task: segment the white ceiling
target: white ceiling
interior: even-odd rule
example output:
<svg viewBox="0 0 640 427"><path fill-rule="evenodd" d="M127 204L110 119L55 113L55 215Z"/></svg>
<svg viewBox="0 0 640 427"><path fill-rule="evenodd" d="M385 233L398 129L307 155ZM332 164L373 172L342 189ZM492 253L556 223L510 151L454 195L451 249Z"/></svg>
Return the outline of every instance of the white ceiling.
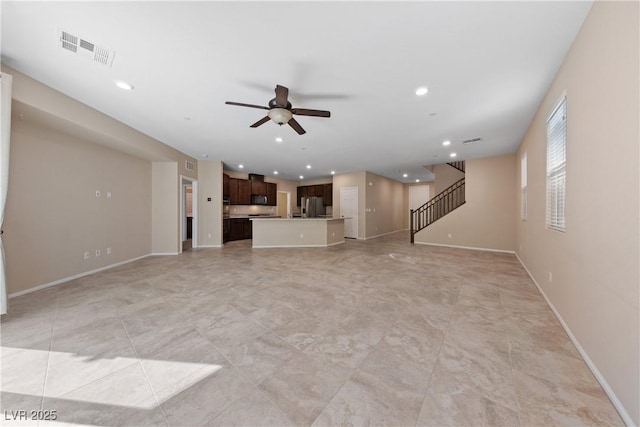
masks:
<svg viewBox="0 0 640 427"><path fill-rule="evenodd" d="M592 2L238 2L2 2L2 62L193 157L222 160L230 171L244 163L245 171L270 175L276 169L284 179L327 177L332 169L339 173L366 170L405 182L432 179L424 165L447 162L451 151L457 152L460 160L515 152L540 102L590 8ZM266 114L263 110L224 105L226 100L267 106L276 84L288 86L293 107L331 110L331 119L295 116L308 133L299 137L290 127L269 122L256 129L248 127ZM59 48L57 27L116 52L111 68ZM134 85L133 91L122 91L112 83L118 78ZM429 94L418 98L414 92L418 86L428 86ZM482 136L480 144L462 145L461 140ZM442 147L443 139L453 141L449 148Z"/></svg>

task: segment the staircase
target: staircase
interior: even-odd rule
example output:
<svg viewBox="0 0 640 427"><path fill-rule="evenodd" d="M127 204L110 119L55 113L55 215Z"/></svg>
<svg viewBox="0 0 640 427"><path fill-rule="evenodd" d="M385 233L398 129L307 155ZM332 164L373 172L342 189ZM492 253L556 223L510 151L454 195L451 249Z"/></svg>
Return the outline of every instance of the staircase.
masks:
<svg viewBox="0 0 640 427"><path fill-rule="evenodd" d="M413 244L415 234L465 203L465 178L463 177L418 208L410 211L410 228L411 244ZM450 166L465 173L465 161L457 161L446 163Z"/></svg>

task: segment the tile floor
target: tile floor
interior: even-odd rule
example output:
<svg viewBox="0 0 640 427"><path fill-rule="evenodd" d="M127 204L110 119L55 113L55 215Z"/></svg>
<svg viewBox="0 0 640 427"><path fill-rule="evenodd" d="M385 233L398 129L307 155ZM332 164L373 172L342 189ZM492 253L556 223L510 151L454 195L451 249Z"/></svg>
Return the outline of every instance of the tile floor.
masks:
<svg viewBox="0 0 640 427"><path fill-rule="evenodd" d="M34 425L33 419L21 422L6 421L20 410L56 411L57 420L39 425L75 424L94 425L273 425L395 425L479 426L618 425L624 424L514 255L408 244L408 234L403 232L368 241L353 241L331 248L251 250L249 241L233 242L220 249L194 250L175 257L152 257L11 300L9 314L2 317L2 415L4 424Z"/></svg>

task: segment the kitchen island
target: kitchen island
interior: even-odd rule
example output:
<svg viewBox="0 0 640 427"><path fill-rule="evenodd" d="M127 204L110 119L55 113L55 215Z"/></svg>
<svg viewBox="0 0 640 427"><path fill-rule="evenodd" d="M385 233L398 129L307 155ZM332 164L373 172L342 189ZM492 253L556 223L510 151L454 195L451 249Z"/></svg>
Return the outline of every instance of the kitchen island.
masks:
<svg viewBox="0 0 640 427"><path fill-rule="evenodd" d="M252 226L252 248L299 247L326 247L344 243L344 218L251 218Z"/></svg>

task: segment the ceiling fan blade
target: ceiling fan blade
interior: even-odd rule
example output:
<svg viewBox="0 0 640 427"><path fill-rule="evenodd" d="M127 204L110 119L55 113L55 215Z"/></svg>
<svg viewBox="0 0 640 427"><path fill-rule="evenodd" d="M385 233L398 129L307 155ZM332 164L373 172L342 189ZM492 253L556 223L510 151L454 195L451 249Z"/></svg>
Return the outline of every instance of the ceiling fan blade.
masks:
<svg viewBox="0 0 640 427"><path fill-rule="evenodd" d="M275 98L277 106L281 108L286 108L288 103L288 88L285 87L280 85L277 85L275 89L276 98Z"/></svg>
<svg viewBox="0 0 640 427"><path fill-rule="evenodd" d="M265 116L265 117L261 119L255 123L250 126L250 127L255 128L262 125L263 124L270 120L270 118L269 116Z"/></svg>
<svg viewBox="0 0 640 427"><path fill-rule="evenodd" d="M250 104L234 102L227 101L225 104L230 105L240 106L267 110L271 109L268 107Z"/></svg>
<svg viewBox="0 0 640 427"><path fill-rule="evenodd" d="M292 113L298 115L309 116L326 117L330 117L330 113L329 111L319 110L305 109L299 108L293 108L295 109L291 109Z"/></svg>
<svg viewBox="0 0 640 427"><path fill-rule="evenodd" d="M291 118L288 122L289 125L300 135L307 133L295 119Z"/></svg>

